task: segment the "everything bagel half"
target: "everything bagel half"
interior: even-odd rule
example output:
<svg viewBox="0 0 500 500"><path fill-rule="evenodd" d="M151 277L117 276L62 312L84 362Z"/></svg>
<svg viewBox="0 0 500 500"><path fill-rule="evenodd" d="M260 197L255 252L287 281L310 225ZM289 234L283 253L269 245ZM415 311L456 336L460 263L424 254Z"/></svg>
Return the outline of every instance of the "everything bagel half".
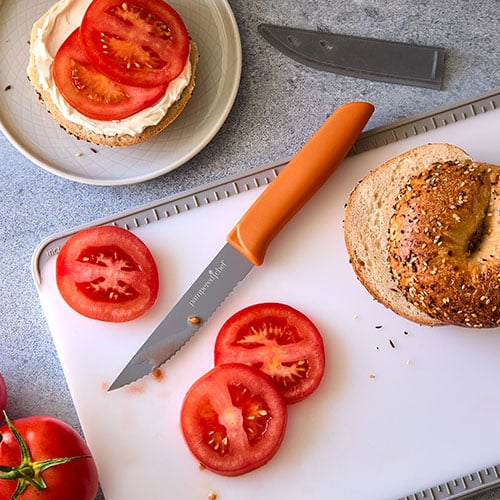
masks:
<svg viewBox="0 0 500 500"><path fill-rule="evenodd" d="M488 328L500 326L500 166L474 162L462 149L446 144L430 144L413 149L383 164L361 181L351 194L347 204L344 231L346 245L354 271L362 283L377 300L401 316L421 324L432 326L451 324L467 327Z"/></svg>

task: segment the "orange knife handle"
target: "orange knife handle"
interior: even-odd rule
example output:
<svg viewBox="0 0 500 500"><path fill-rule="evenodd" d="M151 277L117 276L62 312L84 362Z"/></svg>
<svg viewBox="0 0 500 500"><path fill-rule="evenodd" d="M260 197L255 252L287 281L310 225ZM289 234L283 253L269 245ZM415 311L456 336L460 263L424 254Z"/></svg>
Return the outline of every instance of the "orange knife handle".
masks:
<svg viewBox="0 0 500 500"><path fill-rule="evenodd" d="M262 264L267 249L272 240L286 224L303 206L325 182L347 155L374 111L373 105L365 102L350 102L337 109L290 161L277 177L269 185L251 206L227 236L227 241L236 249L256 265Z"/></svg>

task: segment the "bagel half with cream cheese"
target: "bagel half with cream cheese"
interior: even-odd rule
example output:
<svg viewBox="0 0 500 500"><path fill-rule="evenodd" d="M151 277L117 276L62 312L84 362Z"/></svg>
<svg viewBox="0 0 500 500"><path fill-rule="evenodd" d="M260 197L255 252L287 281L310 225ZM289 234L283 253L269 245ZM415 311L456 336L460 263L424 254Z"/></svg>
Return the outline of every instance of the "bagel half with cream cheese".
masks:
<svg viewBox="0 0 500 500"><path fill-rule="evenodd" d="M430 326L451 324L465 327L492 328L500 325L500 166L474 162L465 151L455 146L446 144L430 144L415 148L386 162L366 176L350 194L346 208L344 227L345 242L352 266L360 281L375 299L399 315L417 323Z"/></svg>
<svg viewBox="0 0 500 500"><path fill-rule="evenodd" d="M151 110L151 117L144 118L147 109L120 120L101 121L86 117L73 108L64 98L56 86L50 69L58 49L54 40L63 36L63 40L77 26L76 21L80 20L91 0L59 0L35 22L32 28L30 40L30 57L26 75L50 114L69 134L97 145L114 146L128 146L148 140L159 133L175 121L183 111L190 100L195 87L195 79L199 55L198 47L194 41L190 40L189 54L185 68L188 76L179 75L183 80L182 84L173 82L175 87L175 98L169 99L170 105L160 112L156 110Z"/></svg>

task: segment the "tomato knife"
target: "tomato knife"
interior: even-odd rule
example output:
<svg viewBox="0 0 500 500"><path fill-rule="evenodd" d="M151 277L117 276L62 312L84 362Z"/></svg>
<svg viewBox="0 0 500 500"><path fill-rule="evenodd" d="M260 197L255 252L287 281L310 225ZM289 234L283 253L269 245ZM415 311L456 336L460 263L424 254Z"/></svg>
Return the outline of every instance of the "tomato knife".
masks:
<svg viewBox="0 0 500 500"><path fill-rule="evenodd" d="M276 179L264 190L230 232L225 245L156 328L110 386L109 391L125 386L147 375L167 361L192 337L237 285L255 265L260 266L263 262L267 248L277 234L327 180L347 155L374 111L373 105L365 102L350 102L338 108L289 162Z"/></svg>

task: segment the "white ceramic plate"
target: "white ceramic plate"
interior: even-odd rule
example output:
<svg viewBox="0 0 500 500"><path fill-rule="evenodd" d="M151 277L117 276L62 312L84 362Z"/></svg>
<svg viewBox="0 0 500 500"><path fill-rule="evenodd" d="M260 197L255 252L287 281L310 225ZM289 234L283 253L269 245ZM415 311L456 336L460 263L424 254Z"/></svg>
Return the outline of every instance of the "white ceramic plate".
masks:
<svg viewBox="0 0 500 500"><path fill-rule="evenodd" d="M199 47L200 55L195 92L181 116L161 134L141 144L122 148L99 147L77 139L64 132L46 110L27 79L26 73L29 57L29 41L32 25L52 4L54 0L4 0L0 8L0 59L2 66L0 77L0 129L18 150L37 165L59 176L82 183L102 185L120 185L137 183L162 175L178 167L190 159L208 144L223 124L234 102L239 85L241 72L241 46L238 28L232 11L226 0L174 0L168 1L182 16L191 35Z"/></svg>

